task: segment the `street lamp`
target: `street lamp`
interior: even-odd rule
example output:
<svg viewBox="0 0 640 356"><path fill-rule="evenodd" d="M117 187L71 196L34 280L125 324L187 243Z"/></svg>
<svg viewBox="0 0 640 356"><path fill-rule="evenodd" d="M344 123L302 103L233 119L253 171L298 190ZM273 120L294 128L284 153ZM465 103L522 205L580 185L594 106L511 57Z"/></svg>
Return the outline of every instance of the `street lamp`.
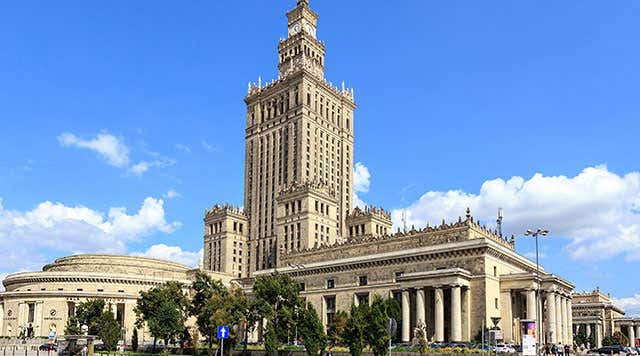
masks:
<svg viewBox="0 0 640 356"><path fill-rule="evenodd" d="M536 354L538 354L540 350L540 343L542 335L540 335L540 330L542 330L541 319L540 287L539 262L539 249L538 236L547 236L549 232L547 229L538 228L535 232L530 229L526 229L525 236L531 236L535 238L536 254L536 279L537 283L536 298L536 322L537 326L536 345Z"/></svg>

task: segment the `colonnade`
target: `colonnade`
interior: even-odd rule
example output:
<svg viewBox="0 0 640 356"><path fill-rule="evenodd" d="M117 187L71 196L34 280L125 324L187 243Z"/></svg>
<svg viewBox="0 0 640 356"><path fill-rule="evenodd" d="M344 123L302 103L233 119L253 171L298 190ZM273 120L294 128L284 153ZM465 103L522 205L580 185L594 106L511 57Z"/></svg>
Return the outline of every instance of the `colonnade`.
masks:
<svg viewBox="0 0 640 356"><path fill-rule="evenodd" d="M428 326L433 320L433 341L438 342L450 341L452 342L468 340L470 331L469 311L470 295L468 288L458 285L442 286L430 288L433 292L433 315L427 315L427 311L432 309L427 304L427 289L423 287L402 290L401 295L402 320L401 325L401 342L410 342L412 337L411 328L411 315L415 315L415 325L422 322ZM445 289L450 290L449 307L449 340L445 340ZM413 314L411 310L411 293L415 292L415 309Z"/></svg>
<svg viewBox="0 0 640 356"><path fill-rule="evenodd" d="M568 295L559 293L552 291L547 291L545 294L545 321L544 326L545 330L546 342L551 343L573 344L572 309L572 304L571 299Z"/></svg>
<svg viewBox="0 0 640 356"><path fill-rule="evenodd" d="M602 321L596 321L594 322L581 322L574 324L575 329L574 333L578 333L582 326L585 330L586 337L588 338L594 335L595 345L590 345L591 347L595 347L599 348L602 347L603 331Z"/></svg>

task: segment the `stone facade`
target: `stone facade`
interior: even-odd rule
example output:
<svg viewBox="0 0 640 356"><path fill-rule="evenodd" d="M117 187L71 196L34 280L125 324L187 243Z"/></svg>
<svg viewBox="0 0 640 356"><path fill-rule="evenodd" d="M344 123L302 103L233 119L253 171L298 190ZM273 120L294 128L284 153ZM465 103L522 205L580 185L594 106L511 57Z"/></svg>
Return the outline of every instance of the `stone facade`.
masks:
<svg viewBox="0 0 640 356"><path fill-rule="evenodd" d="M205 228L203 261L204 269L217 272L225 273L238 278L242 277L243 268L248 262L247 250L248 220L241 209L227 205L217 205L210 209L206 209L204 221Z"/></svg>
<svg viewBox="0 0 640 356"><path fill-rule="evenodd" d="M388 235L392 232L392 223L390 213L381 208L378 208L374 206L369 206L362 209L356 207L346 218L348 239L358 239L370 236L376 237Z"/></svg>
<svg viewBox="0 0 640 356"><path fill-rule="evenodd" d="M603 338L611 335L618 330L628 337L630 344L634 344L633 340L640 338L640 318L626 317L623 309L614 305L609 295L605 295L598 287L591 292L573 293L573 299L574 301L572 310L573 326L574 333L577 333L579 329L585 330L587 337L594 335L595 342L597 347L601 347Z"/></svg>
<svg viewBox="0 0 640 356"><path fill-rule="evenodd" d="M177 263L142 257L115 255L96 254L92 255L77 255L60 258L47 265L39 272L23 272L10 275L3 281L6 291L0 294L0 336L17 336L29 326L33 327L35 336L46 337L51 329L62 334L69 318L75 311L75 307L78 303L97 298L103 299L109 304L121 326L121 334L123 339L129 342L134 328L135 318L134 308L140 292L159 285L167 281L174 280L187 284L191 283L195 270ZM232 277L212 272L208 272L215 278L229 285ZM151 341L151 335L145 330L138 330L141 343Z"/></svg>
<svg viewBox="0 0 640 356"><path fill-rule="evenodd" d="M491 317L501 317L500 326L505 332L505 341L519 343L519 320L536 319L536 296L537 284L535 264L515 252L513 239L507 240L475 222L468 210L466 217L454 223L389 235L347 240L328 246L321 246L280 255L277 272L289 274L304 285L303 296L315 306L326 327L337 310L348 310L352 303L370 302L374 295L397 298L402 307L402 319L399 323L398 337L405 342L412 341L414 329L418 322L424 321L431 341L471 341L484 325L491 325ZM540 291L549 298L554 297L553 303L540 299L541 312L556 314L553 308L557 306L559 322L550 327L564 340L572 339L568 313L571 309L572 283L540 269ZM256 275L274 272L273 270L257 271ZM251 289L250 280L245 287Z"/></svg>
<svg viewBox="0 0 640 356"><path fill-rule="evenodd" d="M261 80L250 85L245 100L247 111L246 122L245 189L244 205L249 225L248 245L250 250L244 276L251 276L253 271L272 268L276 265L279 246L278 230L285 230L278 223L277 209L280 192L293 184L303 184L309 182L325 185L328 189L335 192L335 202L330 202L330 206L336 206L331 213L332 225L328 225L330 238L345 235L344 217L352 207L353 181L353 113L355 106L352 91L337 88L324 79L325 45L316 38L317 15L309 7L307 1L299 1L296 7L288 13L288 38L280 40L278 47L278 79L264 85ZM315 236L315 231L310 231L311 236Z"/></svg>

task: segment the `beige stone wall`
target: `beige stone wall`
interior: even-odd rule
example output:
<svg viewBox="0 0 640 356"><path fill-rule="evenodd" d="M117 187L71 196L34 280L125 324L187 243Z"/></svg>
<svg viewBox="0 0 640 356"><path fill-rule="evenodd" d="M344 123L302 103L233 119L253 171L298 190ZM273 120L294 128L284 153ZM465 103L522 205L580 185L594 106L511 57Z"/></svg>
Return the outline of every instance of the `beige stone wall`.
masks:
<svg viewBox="0 0 640 356"><path fill-rule="evenodd" d="M77 255L58 259L53 263L44 267L42 272L28 272L18 273L8 276L3 282L6 288L5 292L0 293L0 336L16 336L31 323L36 336L47 336L51 329L55 329L59 335L63 334L68 319L70 303L75 304L91 299L100 298L110 304L115 315L119 304L124 305L123 333L129 343L135 323L135 314L133 310L140 292L146 290L170 280L176 280L189 285L193 272L190 268L176 263L148 258L116 255ZM33 321L29 321L29 304L35 305ZM139 336L147 341L151 340L150 335L142 330ZM230 277L224 282L229 283Z"/></svg>

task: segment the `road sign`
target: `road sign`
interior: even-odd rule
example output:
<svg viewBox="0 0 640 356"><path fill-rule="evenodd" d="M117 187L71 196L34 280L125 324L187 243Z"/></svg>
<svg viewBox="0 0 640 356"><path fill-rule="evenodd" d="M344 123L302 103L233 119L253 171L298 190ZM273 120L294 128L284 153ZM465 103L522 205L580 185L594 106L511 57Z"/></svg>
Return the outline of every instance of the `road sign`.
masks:
<svg viewBox="0 0 640 356"><path fill-rule="evenodd" d="M51 340L55 339L56 335L56 332L54 331L50 331L49 334L49 339Z"/></svg>
<svg viewBox="0 0 640 356"><path fill-rule="evenodd" d="M227 326L218 326L217 331L217 337L220 339L224 339L229 338L229 327Z"/></svg>

